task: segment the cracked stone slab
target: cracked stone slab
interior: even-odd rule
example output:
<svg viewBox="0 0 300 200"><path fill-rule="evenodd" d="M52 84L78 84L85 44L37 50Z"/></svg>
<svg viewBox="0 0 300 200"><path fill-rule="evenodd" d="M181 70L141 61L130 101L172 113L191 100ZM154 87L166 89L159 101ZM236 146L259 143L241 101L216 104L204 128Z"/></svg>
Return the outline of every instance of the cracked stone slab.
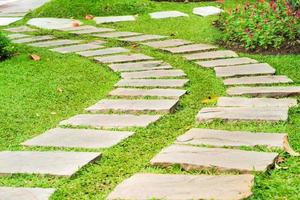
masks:
<svg viewBox="0 0 300 200"><path fill-rule="evenodd" d="M11 34L7 35L7 39L8 38L11 40L20 39L21 38L32 37L32 35L29 35L17 33L15 34Z"/></svg>
<svg viewBox="0 0 300 200"><path fill-rule="evenodd" d="M0 196L2 200L48 200L50 197L55 191L55 189L49 188L35 188L15 187L0 187Z"/></svg>
<svg viewBox="0 0 300 200"><path fill-rule="evenodd" d="M96 160L100 158L101 154L100 153L84 152L73 152L51 151L42 152L32 151L2 151L0 154L0 175L8 175L21 173L32 174L50 175L61 176L70 176L77 172L81 168L85 165Z"/></svg>
<svg viewBox="0 0 300 200"><path fill-rule="evenodd" d="M121 47L115 47L111 48L108 48L96 50L86 51L76 53L78 54L85 57L98 56L108 55L113 54L126 53L130 52L129 50Z"/></svg>
<svg viewBox="0 0 300 200"><path fill-rule="evenodd" d="M69 119L65 120L60 123L60 125L82 126L87 126L97 128L119 128L140 127L146 127L150 124L156 122L162 116L158 115L144 115L118 114L80 114L82 115L77 115Z"/></svg>
<svg viewBox="0 0 300 200"><path fill-rule="evenodd" d="M111 32L115 31L115 29L107 28L101 28L93 27L95 28L85 29L77 30L69 32L71 33L79 35L86 34L98 33Z"/></svg>
<svg viewBox="0 0 300 200"><path fill-rule="evenodd" d="M132 62L145 61L149 60L153 60L155 58L142 54L131 54L127 55L113 55L101 57L95 57L94 60L95 60L102 63L117 63Z"/></svg>
<svg viewBox="0 0 300 200"><path fill-rule="evenodd" d="M149 14L152 19L160 19L169 18L184 17L188 17L189 15L185 13L177 11L160 11L158 12L154 12Z"/></svg>
<svg viewBox="0 0 300 200"><path fill-rule="evenodd" d="M214 107L212 108L205 108L201 109L197 116L197 121L199 122L203 122L210 121L218 119L225 120L239 120L246 121L244 120L251 121L271 121L269 122L278 121L287 121L288 117L288 108L286 107Z"/></svg>
<svg viewBox="0 0 300 200"><path fill-rule="evenodd" d="M162 150L159 154L158 154L150 161L152 165L157 166L169 166L177 164L181 165L185 170L216 168L221 171L233 170L237 170L241 172L248 173L254 171L261 172L265 172L269 167L273 165L278 155L277 153L271 153L239 150L220 148L209 148L181 145L172 145Z"/></svg>
<svg viewBox="0 0 300 200"><path fill-rule="evenodd" d="M219 130L207 129L193 128L188 131L184 134L178 137L176 142L177 144L200 145L210 145L218 147L230 146L232 147L249 146L253 147L258 145L283 149L284 147L284 141L288 134L280 133L258 133L243 131L231 131Z"/></svg>
<svg viewBox="0 0 300 200"><path fill-rule="evenodd" d="M22 17L1 17L0 20L0 26L6 26L18 21L22 19Z"/></svg>
<svg viewBox="0 0 300 200"><path fill-rule="evenodd" d="M49 35L45 35L43 36L39 36L29 37L13 40L11 41L14 43L29 43L33 42L44 41L54 39L54 37Z"/></svg>
<svg viewBox="0 0 300 200"><path fill-rule="evenodd" d="M120 39L118 39L122 41L133 42L141 42L153 40L157 40L167 38L167 36L155 35L142 35L138 36L130 37Z"/></svg>
<svg viewBox="0 0 300 200"><path fill-rule="evenodd" d="M118 87L120 86L123 87L169 87L173 88L182 87L188 82L188 79L122 79L117 83L114 85Z"/></svg>
<svg viewBox="0 0 300 200"><path fill-rule="evenodd" d="M234 58L239 56L233 51L229 50L219 50L217 51L205 52L189 54L182 56L188 60L203 60L225 58Z"/></svg>
<svg viewBox="0 0 300 200"><path fill-rule="evenodd" d="M71 19L57 18L32 18L34 19L30 19L27 23L29 25L44 29L57 30L67 28L71 28L75 22L81 24L83 24L82 23L76 20Z"/></svg>
<svg viewBox="0 0 300 200"><path fill-rule="evenodd" d="M268 87L232 87L227 89L227 94L232 95L249 95L255 97L279 97L296 96L300 95L300 86L280 86L274 87L276 86L272 86Z"/></svg>
<svg viewBox="0 0 300 200"><path fill-rule="evenodd" d="M187 75L181 70L148 70L150 71L134 72L125 72L121 73L121 77L125 79L133 79L150 78L155 78L172 77L183 77Z"/></svg>
<svg viewBox="0 0 300 200"><path fill-rule="evenodd" d="M222 81L226 86L237 85L247 85L264 84L270 84L289 83L293 83L293 80L292 80L286 76L273 75L270 75L266 76L254 76L246 77L228 78Z"/></svg>
<svg viewBox="0 0 300 200"><path fill-rule="evenodd" d="M170 39L168 40L158 41L154 41L145 43L141 43L144 45L149 46L153 48L156 48L161 49L159 48L175 47L185 45L191 44L192 42L186 40L178 39Z"/></svg>
<svg viewBox="0 0 300 200"><path fill-rule="evenodd" d="M19 26L17 27L7 28L3 30L16 33L28 32L32 32L37 30L31 28L27 26Z"/></svg>
<svg viewBox="0 0 300 200"><path fill-rule="evenodd" d="M218 48L216 46L205 44L188 44L190 45L186 45L177 47L161 48L164 50L173 53L188 53L202 51L210 50ZM186 54L185 56L187 56Z"/></svg>
<svg viewBox="0 0 300 200"><path fill-rule="evenodd" d="M117 186L109 195L107 199L110 200L116 200L121 199L126 200L141 199L139 200L154 199L176 200L183 199L202 199L237 200L244 199L252 195L252 189L254 182L254 175L221 175L217 176L209 175L190 175L160 174L138 173L127 179Z"/></svg>
<svg viewBox="0 0 300 200"><path fill-rule="evenodd" d="M198 15L204 17L213 15L217 15L225 11L223 11L223 10L217 7L213 6L206 6L204 7L197 7L193 9L193 14Z"/></svg>
<svg viewBox="0 0 300 200"><path fill-rule="evenodd" d="M116 99L104 99L86 109L85 110L89 112L105 112L109 111L126 112L153 112L168 113L173 112L178 102L178 100L168 100L164 99L154 100L148 99L150 100L136 100Z"/></svg>
<svg viewBox="0 0 300 200"><path fill-rule="evenodd" d="M172 68L171 66L167 65L164 66L169 66L165 68L161 68L163 63L163 61L158 60L154 60L152 61L146 61L131 63L114 64L110 64L109 66L113 71L117 72L134 71L139 71L157 69L165 69Z"/></svg>
<svg viewBox="0 0 300 200"><path fill-rule="evenodd" d="M186 92L186 90L174 89L144 89L126 88L117 88L109 93L109 95L113 96L128 97L150 97L148 96L155 97L162 97L179 98L185 94Z"/></svg>
<svg viewBox="0 0 300 200"><path fill-rule="evenodd" d="M60 46L71 45L78 44L82 42L82 40L74 40L62 39L58 39L60 40L55 40L40 42L27 44L30 46L39 47L53 47Z"/></svg>
<svg viewBox="0 0 300 200"><path fill-rule="evenodd" d="M66 53L74 53L82 51L90 50L95 49L103 48L103 46L97 44L93 44L89 43L87 44L78 44L69 46L59 47L51 49L51 51L57 52L65 54Z"/></svg>
<svg viewBox="0 0 300 200"><path fill-rule="evenodd" d="M115 16L99 17L95 17L94 19L97 24L110 23L120 22L131 21L136 21L135 16L129 15L125 16Z"/></svg>
<svg viewBox="0 0 300 200"><path fill-rule="evenodd" d="M270 75L275 74L276 70L268 64L266 63L261 63L257 64L241 65L222 67L218 67L214 68L217 77L228 77L241 76L260 75Z"/></svg>
<svg viewBox="0 0 300 200"><path fill-rule="evenodd" d="M130 32L110 32L108 33L95 34L92 36L96 37L107 38L117 38L128 37L133 36L142 35L142 33Z"/></svg>
<svg viewBox="0 0 300 200"><path fill-rule="evenodd" d="M110 131L87 129L55 128L22 143L22 145L29 146L40 146L55 147L78 148L107 148L111 147L115 145L134 134L133 132L121 131Z"/></svg>
<svg viewBox="0 0 300 200"><path fill-rule="evenodd" d="M226 66L230 66L246 64L254 64L259 62L255 60L245 57L243 58L237 58L219 59L215 60L203 61L195 62L199 65L206 68L222 67Z"/></svg>

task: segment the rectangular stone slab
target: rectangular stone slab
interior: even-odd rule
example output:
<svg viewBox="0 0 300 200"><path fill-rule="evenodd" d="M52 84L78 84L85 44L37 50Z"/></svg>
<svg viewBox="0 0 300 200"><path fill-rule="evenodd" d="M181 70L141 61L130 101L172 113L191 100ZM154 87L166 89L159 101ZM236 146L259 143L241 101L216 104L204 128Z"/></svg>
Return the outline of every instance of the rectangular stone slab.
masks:
<svg viewBox="0 0 300 200"><path fill-rule="evenodd" d="M32 35L23 34L17 33L15 34L11 34L7 35L7 39L8 38L11 40L20 39L21 38L32 37Z"/></svg>
<svg viewBox="0 0 300 200"><path fill-rule="evenodd" d="M173 88L182 87L188 82L188 79L122 79L117 83L114 85L118 87L120 86L123 87L169 87Z"/></svg>
<svg viewBox="0 0 300 200"><path fill-rule="evenodd" d="M189 15L185 13L177 11L160 11L158 12L154 12L149 14L152 19L161 19L168 18L183 17L188 17Z"/></svg>
<svg viewBox="0 0 300 200"><path fill-rule="evenodd" d="M59 125L83 126L88 126L96 128L118 128L139 127L147 127L149 124L154 122L158 120L161 116L159 115L139 115L119 114L121 115L115 114L80 114L82 115L77 115L67 120L62 121Z"/></svg>
<svg viewBox="0 0 300 200"><path fill-rule="evenodd" d="M86 30L91 29L95 29L98 27L87 25L82 25L80 26L75 26L60 28L57 30L66 31L73 31Z"/></svg>
<svg viewBox="0 0 300 200"><path fill-rule="evenodd" d="M82 42L82 40L71 40L65 39L61 39L59 40L54 40L42 42L40 42L28 44L29 46L40 47L49 47L62 46L69 45L78 44Z"/></svg>
<svg viewBox="0 0 300 200"><path fill-rule="evenodd" d="M130 32L109 32L109 33L93 34L94 37L109 38L117 38L128 37L133 36L142 35L142 33Z"/></svg>
<svg viewBox="0 0 300 200"><path fill-rule="evenodd" d="M198 122L202 122L209 121L217 119L226 120L235 120L262 121L287 121L288 117L288 108L282 107L216 107L212 108L205 108L201 109L197 116L197 120Z"/></svg>
<svg viewBox="0 0 300 200"><path fill-rule="evenodd" d="M107 200L117 200L121 199L126 200L131 200L162 199L167 200L200 199L237 200L244 199L251 196L252 192L251 191L254 181L254 175L220 175L216 176L210 175L198 175L152 174L135 174L118 185L108 197Z"/></svg>
<svg viewBox="0 0 300 200"><path fill-rule="evenodd" d="M14 40L11 41L14 43L27 43L41 41L54 39L54 37L49 35L44 35L46 36L40 36L28 37L20 39Z"/></svg>
<svg viewBox="0 0 300 200"><path fill-rule="evenodd" d="M89 50L102 48L103 46L95 44L91 44L87 43L89 44L80 44L68 46L63 47L59 47L51 49L53 51L61 53L73 53L83 51Z"/></svg>
<svg viewBox="0 0 300 200"><path fill-rule="evenodd" d="M160 48L173 47L185 45L193 43L191 42L186 40L178 39L170 39L168 40L158 41L154 41L145 43L141 43L144 45L149 46L153 48Z"/></svg>
<svg viewBox="0 0 300 200"><path fill-rule="evenodd" d="M258 61L245 57L241 57L243 58L237 58L219 59L215 60L203 61L195 62L199 65L206 68L212 68L217 67L230 66L246 64L251 64L258 63Z"/></svg>
<svg viewBox="0 0 300 200"><path fill-rule="evenodd" d="M132 79L149 78L155 78L172 77L183 77L187 75L181 70L148 70L150 71L134 72L127 72L121 73L121 77L125 79Z"/></svg>
<svg viewBox="0 0 300 200"><path fill-rule="evenodd" d="M139 35L141 36L137 36L129 37L120 39L118 39L122 41L133 42L141 42L153 40L157 40L167 38L167 36L155 35Z"/></svg>
<svg viewBox="0 0 300 200"><path fill-rule="evenodd" d="M89 29L85 29L73 31L69 32L71 33L79 35L86 34L98 33L109 32L115 31L115 29L107 28L93 28Z"/></svg>
<svg viewBox="0 0 300 200"><path fill-rule="evenodd" d="M128 16L115 16L99 17L95 17L94 19L97 24L108 23L122 22L127 21L134 21L136 20L134 16L130 15L126 15Z"/></svg>
<svg viewBox="0 0 300 200"><path fill-rule="evenodd" d="M94 60L95 60L102 63L116 63L131 62L144 61L148 60L152 60L155 58L142 54L131 54L127 55L115 55L100 57L95 57Z"/></svg>
<svg viewBox="0 0 300 200"><path fill-rule="evenodd" d="M126 88L117 88L109 93L109 95L113 96L128 97L145 97L149 96L156 97L162 97L179 98L185 94L186 92L186 90L174 89L144 89Z"/></svg>
<svg viewBox="0 0 300 200"><path fill-rule="evenodd" d="M150 100L135 100L115 99L104 99L86 109L86 111L91 112L111 111L128 112L152 112L150 111L156 112L167 113L172 112L175 108L177 104L178 100L168 100L164 99L154 100L148 99Z"/></svg>
<svg viewBox="0 0 300 200"><path fill-rule="evenodd" d="M257 64L241 65L240 65L224 67L218 67L214 68L217 77L228 77L241 76L260 75L270 75L275 74L276 70L268 64L266 63L261 63Z"/></svg>
<svg viewBox="0 0 300 200"><path fill-rule="evenodd" d="M235 85L246 85L265 84L270 84L289 83L293 83L293 81L286 76L269 75L267 76L254 76L246 77L228 78L222 81L226 86Z"/></svg>
<svg viewBox="0 0 300 200"><path fill-rule="evenodd" d="M22 17L1 17L0 20L0 26L6 26L18 21L22 19Z"/></svg>
<svg viewBox="0 0 300 200"><path fill-rule="evenodd" d="M173 53L184 53L195 52L209 50L217 48L218 47L206 44L190 44L188 45L181 46L177 47L163 48L162 48L163 50Z"/></svg>
<svg viewBox="0 0 300 200"><path fill-rule="evenodd" d="M32 32L37 30L35 29L33 29L27 26L19 26L17 27L7 28L3 30L16 33L28 32Z"/></svg>
<svg viewBox="0 0 300 200"><path fill-rule="evenodd" d="M176 141L177 144L201 145L210 145L218 147L229 146L234 147L245 146L249 146L253 147L258 145L283 149L284 147L284 140L287 134L272 133L258 133L242 131L231 131L219 130L207 129L193 128L188 131L183 135L179 136Z"/></svg>
<svg viewBox="0 0 300 200"><path fill-rule="evenodd" d="M2 200L48 200L50 197L55 191L55 189L47 188L35 188L15 187L0 187L0 196Z"/></svg>
<svg viewBox="0 0 300 200"><path fill-rule="evenodd" d="M0 154L0 175L8 175L20 173L33 174L49 175L62 176L70 176L77 172L83 166L100 158L101 154L100 153L84 152L73 152L51 151L44 152L30 151L2 151Z"/></svg>
<svg viewBox="0 0 300 200"><path fill-rule="evenodd" d="M205 52L189 54L182 56L188 60L203 60L225 58L231 58L238 57L238 56L235 52L228 50L218 50L220 51L215 51Z"/></svg>
<svg viewBox="0 0 300 200"><path fill-rule="evenodd" d="M76 53L78 54L85 57L98 56L114 54L124 53L128 53L129 51L130 50L120 47L115 47L111 48L108 48L96 50L86 51Z"/></svg>
<svg viewBox="0 0 300 200"><path fill-rule="evenodd" d="M296 96L300 95L300 86L280 86L274 87L276 86L272 86L268 87L234 87L227 89L227 94L232 95L249 95L255 97L279 97Z"/></svg>
<svg viewBox="0 0 300 200"><path fill-rule="evenodd" d="M134 134L133 132L121 131L110 131L87 129L55 128L44 133L22 143L22 145L29 146L39 146L56 147L79 148L107 148L111 147L115 145Z"/></svg>
<svg viewBox="0 0 300 200"><path fill-rule="evenodd" d="M163 61L158 60L154 60L152 61L146 61L131 63L114 64L110 64L109 67L114 71L119 72L130 71L134 71L149 70L159 68L163 63ZM169 66L169 67L173 68L170 66Z"/></svg>
<svg viewBox="0 0 300 200"><path fill-rule="evenodd" d="M261 172L265 172L274 162L278 155L277 153L271 153L248 151L238 150L219 148L210 148L198 147L182 145L172 145L162 150L159 154L158 154L150 161L152 165L159 166L169 166L177 164L181 165L185 170L216 168L221 171L233 170L237 170L241 172L248 173L254 171Z"/></svg>

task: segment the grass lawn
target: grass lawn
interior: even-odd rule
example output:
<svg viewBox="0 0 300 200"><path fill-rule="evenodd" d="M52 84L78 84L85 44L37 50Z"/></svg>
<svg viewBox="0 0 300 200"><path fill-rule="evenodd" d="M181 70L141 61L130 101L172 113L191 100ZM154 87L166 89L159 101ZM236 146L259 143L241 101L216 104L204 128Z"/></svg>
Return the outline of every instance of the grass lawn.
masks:
<svg viewBox="0 0 300 200"><path fill-rule="evenodd" d="M0 185L11 186L42 187L51 187L59 189L51 199L104 199L115 186L126 178L138 172L209 174L220 174L220 172L212 170L185 172L177 166L165 169L150 167L149 160L163 148L173 143L176 137L193 127L200 127L233 130L264 131L269 132L285 132L289 134L290 142L295 150L300 151L300 108L291 109L288 123L231 123L219 121L199 125L195 124L195 117L200 108L207 106L200 102L209 96L218 96L225 95L225 88L215 76L212 70L203 69L176 56L151 49L147 47L140 46L132 50L165 60L176 68L183 69L191 81L186 87L188 94L182 98L179 106L174 114L165 115L162 119L146 128L135 129L135 135L115 147L108 149L96 149L92 151L103 151L103 158L99 161L83 168L71 178L58 178L50 176L18 175L0 177ZM104 65L100 66L88 60L75 55L62 55L38 48L31 48L19 45L18 49L19 55L0 64L0 125L0 150L63 150L86 151L82 149L36 148L23 148L20 143L53 127L61 120L82 112L84 108L104 98L118 79L118 75L112 72ZM137 22L120 23L107 26L122 30L166 35L198 42L214 43L222 36L211 24L217 17L202 18L192 15L188 18L176 19L151 20L145 13L157 10L179 10L191 14L192 8L201 5L215 5L211 2L199 3L159 3L140 0L89 0L54 0L32 13L28 17L50 16L55 17L68 17L83 18L86 14L101 15L141 14ZM291 157L284 153L279 151L286 161L277 169L271 170L264 174L257 174L253 190L254 194L250 199L299 199L300 175L300 163L299 158ZM298 86L300 82L300 55L276 56L245 55L270 64L277 69L278 74L283 74L292 78ZM37 53L43 59L39 62L34 62L27 57L32 53ZM231 1L224 6L230 8L244 1ZM121 45L132 48L126 44L111 41L110 45ZM256 150L269 151L262 147L257 147Z"/></svg>

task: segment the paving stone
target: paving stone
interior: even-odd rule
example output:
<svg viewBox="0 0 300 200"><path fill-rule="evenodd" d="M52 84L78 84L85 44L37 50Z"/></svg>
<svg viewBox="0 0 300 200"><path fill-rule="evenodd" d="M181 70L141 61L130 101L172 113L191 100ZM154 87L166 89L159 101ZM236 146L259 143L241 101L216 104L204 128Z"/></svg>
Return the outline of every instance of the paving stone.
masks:
<svg viewBox="0 0 300 200"><path fill-rule="evenodd" d="M178 102L178 100L155 99L155 100L151 99L147 100L136 100L116 99L104 99L86 109L86 111L91 112L104 112L108 111L125 112L153 112L168 113L173 112Z"/></svg>
<svg viewBox="0 0 300 200"><path fill-rule="evenodd" d="M257 133L242 131L231 131L219 130L207 129L193 128L186 132L185 134L178 137L176 143L178 144L201 145L210 145L219 147L228 146L236 147L243 146L249 146L253 147L259 145L263 146L279 148L284 149L284 141L288 134L270 133Z"/></svg>
<svg viewBox="0 0 300 200"><path fill-rule="evenodd" d="M108 23L122 22L129 21L134 21L136 20L134 16L130 15L126 16L115 16L99 17L95 17L94 20L95 20L97 24Z"/></svg>
<svg viewBox="0 0 300 200"><path fill-rule="evenodd" d="M234 66L222 67L218 67L214 68L217 77L228 77L241 76L260 75L268 75L275 74L276 70L268 64L266 63L260 63L258 64L238 65Z"/></svg>
<svg viewBox="0 0 300 200"><path fill-rule="evenodd" d="M156 97L164 97L179 98L185 94L186 92L186 90L174 89L144 89L126 88L117 88L109 93L109 95L113 96L130 97L145 97L149 96Z"/></svg>
<svg viewBox="0 0 300 200"><path fill-rule="evenodd" d="M92 36L96 37L109 38L115 38L128 37L133 36L142 35L142 33L130 32L110 32L108 33L95 34Z"/></svg>
<svg viewBox="0 0 300 200"><path fill-rule="evenodd" d="M155 35L139 35L141 36L137 36L124 38L118 39L122 41L133 42L141 42L153 40L157 40L167 38L167 36Z"/></svg>
<svg viewBox="0 0 300 200"><path fill-rule="evenodd" d="M54 29L58 30L60 29L73 27L73 23L75 22L81 24L81 22L77 20L60 18L32 18L34 19L30 19L27 23L29 25L44 29L50 29L50 30Z"/></svg>
<svg viewBox="0 0 300 200"><path fill-rule="evenodd" d="M60 40L55 40L40 42L28 44L29 46L40 47L51 47L62 46L69 45L78 44L82 42L82 40L74 40L62 39L58 39Z"/></svg>
<svg viewBox="0 0 300 200"><path fill-rule="evenodd" d="M76 53L78 54L85 57L98 56L114 54L122 53L126 53L130 52L129 50L121 47L116 47L112 48L108 48L97 50L85 51Z"/></svg>
<svg viewBox="0 0 300 200"><path fill-rule="evenodd" d="M7 28L3 30L16 33L28 32L32 32L37 30L31 28L27 26L19 26L17 27Z"/></svg>
<svg viewBox="0 0 300 200"><path fill-rule="evenodd" d="M217 15L223 12L223 10L217 7L211 6L208 6L204 7L197 7L193 9L193 14L202 16L204 17L212 15Z"/></svg>
<svg viewBox="0 0 300 200"><path fill-rule="evenodd" d="M228 78L222 81L226 86L237 85L246 85L265 84L270 84L289 83L293 83L293 81L286 76L269 75L267 76L254 76L246 77Z"/></svg>
<svg viewBox="0 0 300 200"><path fill-rule="evenodd" d="M95 57L94 60L95 60L102 63L117 63L130 62L145 61L149 60L153 60L155 58L142 54L131 54L127 55L113 55L101 57Z"/></svg>
<svg viewBox="0 0 300 200"><path fill-rule="evenodd" d="M161 116L159 115L132 115L128 114L124 115L112 114L80 114L82 115L77 115L67 120L62 121L59 125L83 126L88 126L96 128L118 128L139 127L147 127L149 124L154 122L158 120Z"/></svg>
<svg viewBox="0 0 300 200"><path fill-rule="evenodd" d="M217 48L217 47L211 45L205 44L189 44L191 45L186 45L177 47L163 48L162 49L169 52L174 53L184 53L195 52L209 50Z"/></svg>
<svg viewBox="0 0 300 200"><path fill-rule="evenodd" d="M217 176L209 175L191 175L157 174L136 174L118 185L108 197L107 200L117 200L121 199L126 200L140 199L138 200L155 199L175 200L184 199L204 199L233 200L238 200L247 198L252 194L251 190L254 182L254 175L221 175Z"/></svg>
<svg viewBox="0 0 300 200"><path fill-rule="evenodd" d="M117 72L134 71L152 70L155 69L168 69L173 68L169 65L163 65L163 61L155 60L151 61L147 61L131 63L114 64L110 64L109 66L113 71Z"/></svg>
<svg viewBox="0 0 300 200"><path fill-rule="evenodd" d="M150 13L150 17L153 19L158 19L171 18L182 17L186 17L190 16L188 14L177 11L158 11L160 12L156 12Z"/></svg>
<svg viewBox="0 0 300 200"><path fill-rule="evenodd" d="M232 95L249 95L255 97L278 97L295 96L300 95L300 86L276 86L278 87L272 86L274 87L234 87L227 89L227 94Z"/></svg>
<svg viewBox="0 0 300 200"><path fill-rule="evenodd" d="M2 151L0 154L0 175L7 175L20 173L33 174L51 175L64 176L71 176L83 166L100 158L101 154L100 153L76 152L49 151L47 152L25 151Z"/></svg>
<svg viewBox="0 0 300 200"><path fill-rule="evenodd" d="M0 17L22 17L26 15L28 13L22 12L18 12L8 13L4 13L0 12Z"/></svg>
<svg viewBox="0 0 300 200"><path fill-rule="evenodd" d="M86 129L54 128L25 142L21 145L30 146L40 146L57 147L80 148L107 148L111 147L115 145L134 134L133 132L121 131L108 131L100 130Z"/></svg>
<svg viewBox="0 0 300 200"><path fill-rule="evenodd" d="M45 35L43 36L39 36L29 37L13 40L11 41L14 43L28 43L42 41L54 39L54 37L49 35Z"/></svg>
<svg viewBox="0 0 300 200"><path fill-rule="evenodd" d="M21 38L32 37L32 35L29 35L17 33L15 34L11 34L7 35L7 39L8 38L11 40L20 39Z"/></svg>
<svg viewBox="0 0 300 200"><path fill-rule="evenodd" d="M189 81L186 79L121 79L117 84L116 82L115 86L128 87L169 87L174 88L178 87L182 87Z"/></svg>
<svg viewBox="0 0 300 200"><path fill-rule="evenodd" d="M277 99L273 98L253 98L235 97L222 97L218 98L217 106L222 107L292 107L297 105L297 100L292 98Z"/></svg>
<svg viewBox="0 0 300 200"><path fill-rule="evenodd" d="M238 150L219 148L206 148L182 145L171 145L163 150L151 160L151 164L157 166L168 166L177 164L181 165L184 169L189 170L199 169L216 168L221 171L232 170L237 170L243 172L248 173L253 171L262 172L266 171L274 162L278 155L277 153L273 153L259 152Z"/></svg>
<svg viewBox="0 0 300 200"><path fill-rule="evenodd" d="M55 191L55 189L46 188L48 189L40 188L32 188L14 187L0 187L0 196L1 200L48 200L50 197Z"/></svg>
<svg viewBox="0 0 300 200"><path fill-rule="evenodd" d="M205 52L190 54L182 56L188 60L199 60L214 59L225 58L229 58L238 57L238 56L234 51L226 50L221 50L217 51Z"/></svg>
<svg viewBox="0 0 300 200"><path fill-rule="evenodd" d="M200 122L211 121L216 119L229 120L238 120L259 121L287 121L288 117L288 108L284 107L215 107L213 108L205 108L201 109L197 116L197 121Z"/></svg>
<svg viewBox="0 0 300 200"><path fill-rule="evenodd" d="M171 40L155 41L144 43L141 44L145 45L155 48L160 48L173 47L185 45L191 44L191 42L186 40L176 39L169 39Z"/></svg>
<svg viewBox="0 0 300 200"><path fill-rule="evenodd" d="M181 70L151 70L153 71L148 70L150 71L134 72L127 72L121 73L121 77L125 79L132 79L149 78L154 78L171 77L182 77L187 75Z"/></svg>
<svg viewBox="0 0 300 200"><path fill-rule="evenodd" d="M115 29L107 28L101 28L93 27L95 28L85 29L73 31L69 32L71 33L79 35L86 34L98 33L109 32L115 31Z"/></svg>
<svg viewBox="0 0 300 200"><path fill-rule="evenodd" d="M219 59L215 60L203 61L195 62L199 65L203 67L210 68L216 67L231 66L235 65L250 64L258 63L259 62L253 59L248 58L244 57L246 58L237 58Z"/></svg>
<svg viewBox="0 0 300 200"><path fill-rule="evenodd" d="M6 26L11 24L22 19L22 17L1 17L0 20L0 26Z"/></svg>
<svg viewBox="0 0 300 200"><path fill-rule="evenodd" d="M68 46L63 47L59 47L51 49L53 51L61 53L73 53L87 50L98 49L103 47L103 46L95 44L91 44L89 43L87 44L80 44Z"/></svg>

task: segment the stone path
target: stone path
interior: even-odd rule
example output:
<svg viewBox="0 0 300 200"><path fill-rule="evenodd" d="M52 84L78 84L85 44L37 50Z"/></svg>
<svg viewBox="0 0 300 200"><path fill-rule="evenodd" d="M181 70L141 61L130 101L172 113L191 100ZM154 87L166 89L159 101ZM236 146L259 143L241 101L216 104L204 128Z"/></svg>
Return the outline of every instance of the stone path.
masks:
<svg viewBox="0 0 300 200"><path fill-rule="evenodd" d="M150 17L153 19L161 19L168 18L183 17L188 17L188 15L184 13L177 11L162 11L158 12L150 13Z"/></svg>
<svg viewBox="0 0 300 200"><path fill-rule="evenodd" d="M55 189L51 189L35 188L30 188L12 187L0 187L0 195L1 199L6 200L45 200L49 199L51 195L55 192Z"/></svg>

